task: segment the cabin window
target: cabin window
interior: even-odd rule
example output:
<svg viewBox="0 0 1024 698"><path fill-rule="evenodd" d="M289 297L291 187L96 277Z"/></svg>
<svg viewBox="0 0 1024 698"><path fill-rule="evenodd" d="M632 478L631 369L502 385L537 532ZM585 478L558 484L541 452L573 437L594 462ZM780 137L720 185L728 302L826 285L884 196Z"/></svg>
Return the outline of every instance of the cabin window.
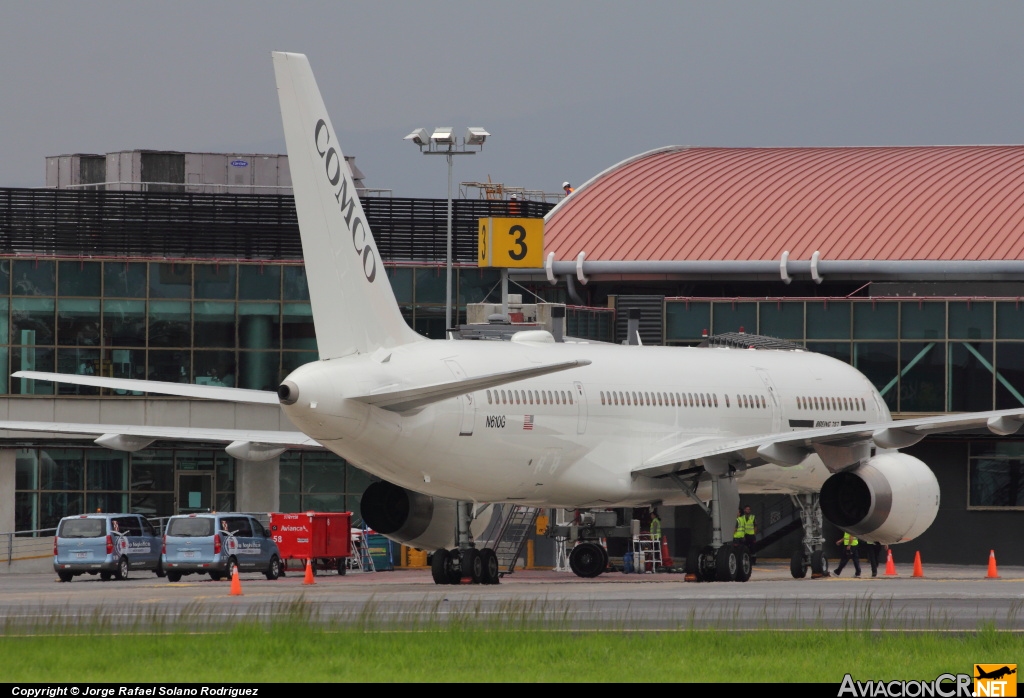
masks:
<svg viewBox="0 0 1024 698"><path fill-rule="evenodd" d="M718 406L717 394L714 394L712 395L714 406L716 409Z"/></svg>
<svg viewBox="0 0 1024 698"><path fill-rule="evenodd" d="M491 399L491 392L492 391L488 390L486 392L488 403L489 404L491 404L492 400Z"/></svg>
<svg viewBox="0 0 1024 698"><path fill-rule="evenodd" d="M724 395L725 405L727 408L730 407L730 402L727 394Z"/></svg>
<svg viewBox="0 0 1024 698"><path fill-rule="evenodd" d="M567 392L568 398L568 402L570 405L574 404L573 401L572 391L571 390Z"/></svg>

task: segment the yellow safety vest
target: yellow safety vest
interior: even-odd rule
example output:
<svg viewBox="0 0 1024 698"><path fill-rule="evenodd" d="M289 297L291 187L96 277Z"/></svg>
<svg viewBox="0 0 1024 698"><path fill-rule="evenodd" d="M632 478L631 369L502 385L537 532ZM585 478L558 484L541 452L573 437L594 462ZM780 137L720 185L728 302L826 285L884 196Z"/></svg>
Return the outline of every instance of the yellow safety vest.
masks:
<svg viewBox="0 0 1024 698"><path fill-rule="evenodd" d="M741 539L744 537L745 533L744 534L745 528L744 518L742 515L737 517L736 524L736 528L734 534L734 539Z"/></svg>
<svg viewBox="0 0 1024 698"><path fill-rule="evenodd" d="M743 516L739 519L744 522L744 531L745 535L755 535L754 519L755 519L754 515L752 514L748 516Z"/></svg>
<svg viewBox="0 0 1024 698"><path fill-rule="evenodd" d="M858 539L854 536L848 533L844 532L843 541L844 546L857 546L859 543Z"/></svg>
<svg viewBox="0 0 1024 698"><path fill-rule="evenodd" d="M653 540L660 540L661 536L661 527L660 520L656 519L652 519L650 527L650 534Z"/></svg>

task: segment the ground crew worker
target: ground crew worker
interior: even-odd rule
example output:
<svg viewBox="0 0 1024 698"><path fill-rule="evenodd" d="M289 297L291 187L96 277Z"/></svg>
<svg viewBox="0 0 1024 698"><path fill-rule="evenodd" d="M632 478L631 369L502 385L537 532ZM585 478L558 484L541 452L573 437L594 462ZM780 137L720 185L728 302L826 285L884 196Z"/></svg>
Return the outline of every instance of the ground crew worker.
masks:
<svg viewBox="0 0 1024 698"><path fill-rule="evenodd" d="M753 515L751 507L748 504L744 509L742 518L744 530L744 541L747 546L751 559L751 564L756 563L755 551L756 537L755 516Z"/></svg>
<svg viewBox="0 0 1024 698"><path fill-rule="evenodd" d="M839 565L834 573L837 577L840 575L847 562L852 559L855 571L855 577L861 577L861 571L858 548L859 542L857 538L849 533L844 532L843 538L835 542L842 545L841 552L841 559Z"/></svg>
<svg viewBox="0 0 1024 698"><path fill-rule="evenodd" d="M734 533L734 544L739 544L744 543L745 535L745 523L743 517L743 508L739 506L736 522L736 527Z"/></svg>
<svg viewBox="0 0 1024 698"><path fill-rule="evenodd" d="M566 196L567 196L574 192L574 190L568 181L564 181L562 187Z"/></svg>
<svg viewBox="0 0 1024 698"><path fill-rule="evenodd" d="M657 510L655 508L652 512L652 517L650 525L650 535L652 540L657 541L661 541L662 531L660 518Z"/></svg>

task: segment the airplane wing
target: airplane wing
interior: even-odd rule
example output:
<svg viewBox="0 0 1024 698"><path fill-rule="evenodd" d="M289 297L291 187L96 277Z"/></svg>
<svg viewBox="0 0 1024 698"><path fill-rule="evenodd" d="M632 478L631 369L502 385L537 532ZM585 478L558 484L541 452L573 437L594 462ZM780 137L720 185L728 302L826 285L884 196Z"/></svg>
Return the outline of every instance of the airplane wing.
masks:
<svg viewBox="0 0 1024 698"><path fill-rule="evenodd" d="M323 448L318 442L300 432L192 427L169 427L138 425L92 424L28 421L0 420L0 431L39 432L96 436L95 443L114 450L135 451L145 448L155 441L167 439L190 441L217 442L229 444L225 450L233 456L247 460L263 460L274 457L289 448Z"/></svg>
<svg viewBox="0 0 1024 698"><path fill-rule="evenodd" d="M587 365L592 362L588 360L575 360L466 378L410 388L378 392L352 398L394 412L405 412L437 402L476 391Z"/></svg>
<svg viewBox="0 0 1024 698"><path fill-rule="evenodd" d="M89 375L51 373L32 371L19 371L12 374L14 377L137 392L143 392L240 403L259 404L280 404L277 392L228 387L117 378Z"/></svg>
<svg viewBox="0 0 1024 698"><path fill-rule="evenodd" d="M662 477L702 465L713 473L724 474L730 464L761 465L767 463L783 466L796 466L813 453L817 453L830 471L836 472L856 463L867 456L871 445L886 449L903 448L913 445L929 435L986 428L995 434L1004 435L1013 434L1024 425L1024 407L1006 410L956 414L893 421L810 428L793 431L731 438L725 437L694 439L671 447L649 458L631 473L635 476Z"/></svg>

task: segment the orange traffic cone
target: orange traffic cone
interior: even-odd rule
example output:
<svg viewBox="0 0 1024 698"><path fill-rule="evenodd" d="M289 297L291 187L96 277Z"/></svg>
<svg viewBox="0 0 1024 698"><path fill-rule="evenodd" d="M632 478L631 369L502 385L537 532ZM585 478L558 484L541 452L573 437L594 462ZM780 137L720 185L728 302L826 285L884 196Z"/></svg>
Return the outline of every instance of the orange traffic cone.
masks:
<svg viewBox="0 0 1024 698"><path fill-rule="evenodd" d="M895 567L894 561L892 555L891 549L888 551L885 574L887 576L896 576L897 574Z"/></svg>
<svg viewBox="0 0 1024 698"><path fill-rule="evenodd" d="M305 575L303 583L305 585L315 585L315 581L312 566L311 560L307 560Z"/></svg>
<svg viewBox="0 0 1024 698"><path fill-rule="evenodd" d="M662 566L670 568L673 566L673 561L670 555L667 537L662 536L660 541L662 557Z"/></svg>
<svg viewBox="0 0 1024 698"><path fill-rule="evenodd" d="M988 572L986 578L993 579L998 579L999 577L997 570L996 560L994 550L990 550L990 556L988 566Z"/></svg>
<svg viewBox="0 0 1024 698"><path fill-rule="evenodd" d="M230 594L228 595L239 596L243 595L237 566L233 566L232 571Z"/></svg>
<svg viewBox="0 0 1024 698"><path fill-rule="evenodd" d="M912 577L924 577L923 572L920 555L919 551L915 551L915 556Z"/></svg>

